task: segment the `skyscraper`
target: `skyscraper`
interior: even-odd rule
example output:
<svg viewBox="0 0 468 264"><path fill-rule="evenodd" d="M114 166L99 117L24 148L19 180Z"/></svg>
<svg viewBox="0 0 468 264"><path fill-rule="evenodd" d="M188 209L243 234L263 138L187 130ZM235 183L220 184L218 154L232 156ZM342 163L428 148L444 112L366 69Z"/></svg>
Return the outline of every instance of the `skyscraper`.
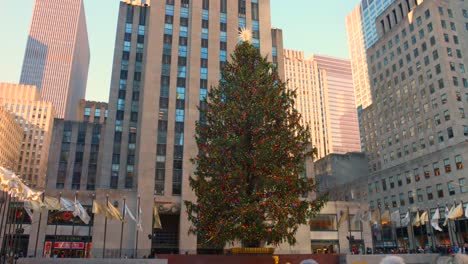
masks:
<svg viewBox="0 0 468 264"><path fill-rule="evenodd" d="M281 30L271 29L269 0L229 0L213 1L168 0L148 2L128 1L120 3L109 103L108 126L105 133L103 168L97 185L115 189L135 190L141 199L143 228L150 234L153 221L153 208L158 207L163 228L152 230L155 235L152 240L142 234L138 239L140 249L153 249L159 252L195 252L197 248L196 237L187 234L190 227L182 201L196 199L188 184L188 176L194 171L190 158L195 157L198 151L195 142L195 121L203 119L197 107L205 107L203 101L210 86L217 85L220 78L220 70L225 64L238 41L238 32L240 28L252 29L252 44L258 48L262 54L282 67L282 45ZM117 245L107 244L109 248ZM99 243L92 246L100 247Z"/></svg>
<svg viewBox="0 0 468 264"><path fill-rule="evenodd" d="M33 85L38 87L44 100L52 102L59 118L75 119L79 100L85 98L87 80L90 55L88 37L83 0L35 0L33 15L24 58L20 80L21 84Z"/></svg>
<svg viewBox="0 0 468 264"><path fill-rule="evenodd" d="M322 158L332 153L341 154L360 151L360 145L358 123L354 99L352 78L350 64L348 60L312 54L309 58L305 58L304 52L291 50L284 50L285 74L288 81L288 87L291 89L297 89L297 108L301 112L304 124L309 126L313 146L317 148L318 153L317 158Z"/></svg>
<svg viewBox="0 0 468 264"><path fill-rule="evenodd" d="M468 129L465 112L468 107L468 80L466 71L468 48L462 41L468 38L466 24L468 13L466 4L462 1L442 0L427 0L423 1L397 0L384 11L375 21L379 39L367 51L367 58L371 83L372 104L362 111L363 136L369 160L370 177L356 182L355 192L360 194L361 199L367 200L373 209L382 208L405 213L408 206L416 216L416 208L427 210L433 213L438 207L443 213L445 204L453 204L453 200L465 202L468 191L466 183L468 173L464 164L468 158ZM427 241L431 246L450 240L452 244L459 244L468 234L458 227L455 232L445 230L429 238L435 237L436 241ZM424 246L427 236L416 233L417 239L410 241L411 247ZM401 248L406 243L402 237L400 243Z"/></svg>

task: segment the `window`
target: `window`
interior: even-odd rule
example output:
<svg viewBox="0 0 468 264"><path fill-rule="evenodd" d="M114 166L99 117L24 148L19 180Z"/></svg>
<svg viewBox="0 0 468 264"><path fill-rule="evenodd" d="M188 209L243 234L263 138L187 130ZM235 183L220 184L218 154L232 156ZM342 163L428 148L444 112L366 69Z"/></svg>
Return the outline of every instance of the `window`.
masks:
<svg viewBox="0 0 468 264"><path fill-rule="evenodd" d="M448 192L450 196L455 195L455 188L453 184L453 181L451 181L447 183Z"/></svg>
<svg viewBox="0 0 468 264"><path fill-rule="evenodd" d="M442 184L437 184L436 187L438 198L442 198L444 197L443 188Z"/></svg>
<svg viewBox="0 0 468 264"><path fill-rule="evenodd" d="M439 162L438 164L438 162L434 162L433 165L433 171L435 176L440 176Z"/></svg>
<svg viewBox="0 0 468 264"><path fill-rule="evenodd" d="M439 131L438 134L438 143L440 143L444 142L444 137L442 131Z"/></svg>
<svg viewBox="0 0 468 264"><path fill-rule="evenodd" d="M455 157L455 161L457 170L459 170L463 169L463 165L462 156L460 155L456 155Z"/></svg>
<svg viewBox="0 0 468 264"><path fill-rule="evenodd" d="M408 191L408 198L409 204L413 204L414 202L414 196L413 191Z"/></svg>
<svg viewBox="0 0 468 264"><path fill-rule="evenodd" d="M460 187L460 193L464 193L468 192L468 185L467 187L465 178L460 178L458 182Z"/></svg>
<svg viewBox="0 0 468 264"><path fill-rule="evenodd" d="M450 159L445 159L443 160L445 171L446 172L448 173L451 172L451 168Z"/></svg>
<svg viewBox="0 0 468 264"><path fill-rule="evenodd" d="M428 201L429 200L433 200L433 193L432 186L428 186L427 188L426 186L426 192Z"/></svg>
<svg viewBox="0 0 468 264"><path fill-rule="evenodd" d="M401 174L397 174L397 180L398 186L402 186L402 183Z"/></svg>
<svg viewBox="0 0 468 264"><path fill-rule="evenodd" d="M413 174L416 182L419 182L420 181L419 170L420 169L416 168L413 170Z"/></svg>
<svg viewBox="0 0 468 264"><path fill-rule="evenodd" d="M453 138L454 136L453 129L454 128L451 127L447 128L447 134L449 139Z"/></svg>
<svg viewBox="0 0 468 264"><path fill-rule="evenodd" d="M402 193L399 194L400 206L405 206L405 203L404 194Z"/></svg>
<svg viewBox="0 0 468 264"><path fill-rule="evenodd" d="M417 198L418 202L423 202L423 196L422 189L417 189L416 194L417 194Z"/></svg>
<svg viewBox="0 0 468 264"><path fill-rule="evenodd" d="M390 177L389 178L390 187L392 190L395 186L394 181L394 177L392 176Z"/></svg>
<svg viewBox="0 0 468 264"><path fill-rule="evenodd" d="M395 208L399 205L397 203L396 196L394 195L392 195L391 198L392 207Z"/></svg>
<svg viewBox="0 0 468 264"><path fill-rule="evenodd" d="M442 94L441 97L441 102L442 104L446 104L448 99L447 98L447 94Z"/></svg>
<svg viewBox="0 0 468 264"><path fill-rule="evenodd" d="M373 193L373 191L372 184L370 183L368 183L368 191L369 193Z"/></svg>
<svg viewBox="0 0 468 264"><path fill-rule="evenodd" d="M434 117L434 121L436 125L440 125L441 124L440 115L438 114L437 113Z"/></svg>
<svg viewBox="0 0 468 264"><path fill-rule="evenodd" d="M313 231L337 231L338 227L337 226L337 215L326 215L320 214L310 220L310 230Z"/></svg>
<svg viewBox="0 0 468 264"><path fill-rule="evenodd" d="M449 110L445 110L444 113L444 115L445 121L449 121L450 119L450 114Z"/></svg>
<svg viewBox="0 0 468 264"><path fill-rule="evenodd" d="M411 171L406 171L405 173L406 181L407 184L411 184L412 178L411 180L412 176L410 172Z"/></svg>

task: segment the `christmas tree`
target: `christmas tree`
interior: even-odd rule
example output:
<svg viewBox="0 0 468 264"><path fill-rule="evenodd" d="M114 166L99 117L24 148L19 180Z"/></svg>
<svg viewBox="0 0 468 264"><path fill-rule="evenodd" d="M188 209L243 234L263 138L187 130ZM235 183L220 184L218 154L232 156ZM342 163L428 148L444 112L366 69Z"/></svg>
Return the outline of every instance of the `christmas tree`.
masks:
<svg viewBox="0 0 468 264"><path fill-rule="evenodd" d="M279 77L277 68L259 53L257 49L246 40L237 45L231 59L223 69L218 87L212 87L204 104L200 109L203 122L198 122L196 128L196 140L199 150L197 157L193 159L196 169L189 183L198 198L196 202L185 201L189 218L193 225L190 232L198 235L199 242L223 247L228 243L238 241L245 247L257 247L264 243L271 245L277 245L284 242L295 244L295 234L299 226L307 223L307 219L315 215L325 203L325 198L310 199L304 197L314 191L316 186L312 179L305 177L305 160L312 155L309 132L300 122L301 117L295 108L295 91L291 91Z"/></svg>

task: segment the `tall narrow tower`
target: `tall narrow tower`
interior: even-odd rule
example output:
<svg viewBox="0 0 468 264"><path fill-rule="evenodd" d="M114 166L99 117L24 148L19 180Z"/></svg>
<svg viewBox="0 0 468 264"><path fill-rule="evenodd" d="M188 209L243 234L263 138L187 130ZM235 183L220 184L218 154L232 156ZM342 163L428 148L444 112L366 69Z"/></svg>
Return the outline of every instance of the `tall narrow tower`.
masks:
<svg viewBox="0 0 468 264"><path fill-rule="evenodd" d="M83 0L35 0L32 20L26 48L20 80L21 84L35 85L40 89L43 100L52 102L58 118L75 119L79 100L85 97L90 55L88 37Z"/></svg>

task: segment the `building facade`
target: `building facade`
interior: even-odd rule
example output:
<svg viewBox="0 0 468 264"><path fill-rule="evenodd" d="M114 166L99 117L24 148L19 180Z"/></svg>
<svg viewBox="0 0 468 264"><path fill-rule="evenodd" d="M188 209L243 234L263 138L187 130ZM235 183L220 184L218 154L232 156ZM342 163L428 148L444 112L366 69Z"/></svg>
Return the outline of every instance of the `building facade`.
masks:
<svg viewBox="0 0 468 264"><path fill-rule="evenodd" d="M309 126L311 135L311 142L318 152L318 158L322 158L331 153L340 153L355 152L360 151L360 143L358 123L354 100L352 78L349 61L325 56L313 55L306 59L302 51L284 50L285 75L290 89L297 89L297 106L298 110L302 115L303 124Z"/></svg>
<svg viewBox="0 0 468 264"><path fill-rule="evenodd" d="M20 152L23 139L23 130L16 121L15 116L12 112L8 111L4 106L0 106L0 166L1 166L14 172L17 169L20 156Z"/></svg>
<svg viewBox="0 0 468 264"><path fill-rule="evenodd" d="M367 69L367 63L366 50L375 43L378 39L377 29L375 25L375 20L394 0L362 0L348 15L346 18L346 28L348 39L348 44L353 78L356 106L359 111L369 106L372 102L370 91L370 87Z"/></svg>
<svg viewBox="0 0 468 264"><path fill-rule="evenodd" d="M142 4L124 2L120 3L109 103L109 111L103 151L103 165L97 185L114 190L131 190L146 205L142 209L142 221L145 234L138 237L130 236L125 240L130 248L138 242L139 249L158 252L197 252L196 236L188 235L189 224L182 201L196 199L188 184L188 176L193 172L193 165L189 160L198 153L194 138L195 122L201 118L197 107L204 107L203 101L210 86L218 84L221 69L238 42L238 29L247 28L252 30L252 44L258 48L262 54L282 68L282 39L280 30L271 28L270 15L270 4L268 0L209 1L169 0ZM160 217L163 228L151 230L154 206L160 208ZM102 241L94 244L94 248L103 249ZM153 239L148 239L147 234L154 234ZM110 249L118 244L107 244Z"/></svg>
<svg viewBox="0 0 468 264"><path fill-rule="evenodd" d="M82 0L51 1L43 0L36 0L34 5L33 14L23 64L20 80L21 84L33 85L38 87L44 100L52 102L59 118L75 119L79 100L85 98L87 80L90 57L89 45L84 6Z"/></svg>
<svg viewBox="0 0 468 264"><path fill-rule="evenodd" d="M373 209L386 208L397 210L404 214L409 207L415 216L417 210L428 210L433 214L436 208L440 207L443 212L446 204L450 207L455 200L465 202L468 196L467 173L463 163L468 159L468 128L464 110L468 107L467 93L468 83L465 66L468 62L467 57L468 48L461 41L468 38L466 23L468 15L466 5L459 1L407 1L399 0L388 7L376 20L379 40L367 50L367 55L371 83L372 105L362 111L363 136L369 160L370 177L361 181L353 186L355 192L361 194L357 198L367 200ZM468 233L462 222L456 232L446 231L436 235L438 243L458 244L468 237ZM428 241L422 239L414 244L423 246ZM367 181L367 187L362 183Z"/></svg>
<svg viewBox="0 0 468 264"><path fill-rule="evenodd" d="M13 169L20 177L32 187L39 188L44 188L45 184L48 158L55 113L52 103L41 100L39 89L34 86L22 85L6 83L0 83L0 105L2 105L9 111L14 113L16 121L20 126L23 131L22 144L20 150L20 157L17 164L17 168Z"/></svg>
<svg viewBox="0 0 468 264"><path fill-rule="evenodd" d="M355 152L356 153L336 154L330 154L325 157L315 161L314 165L315 177L319 185L319 193L329 193L330 200L335 201L351 201L354 197L355 193L338 191L336 190L344 185L351 184L358 179L367 178L369 174L368 169L368 161L365 153L361 153Z"/></svg>
<svg viewBox="0 0 468 264"><path fill-rule="evenodd" d="M88 100L82 99L79 101L79 105L77 113L77 121L82 122L84 121L87 122L103 124L106 122L108 115L108 103L104 102L86 101Z"/></svg>

